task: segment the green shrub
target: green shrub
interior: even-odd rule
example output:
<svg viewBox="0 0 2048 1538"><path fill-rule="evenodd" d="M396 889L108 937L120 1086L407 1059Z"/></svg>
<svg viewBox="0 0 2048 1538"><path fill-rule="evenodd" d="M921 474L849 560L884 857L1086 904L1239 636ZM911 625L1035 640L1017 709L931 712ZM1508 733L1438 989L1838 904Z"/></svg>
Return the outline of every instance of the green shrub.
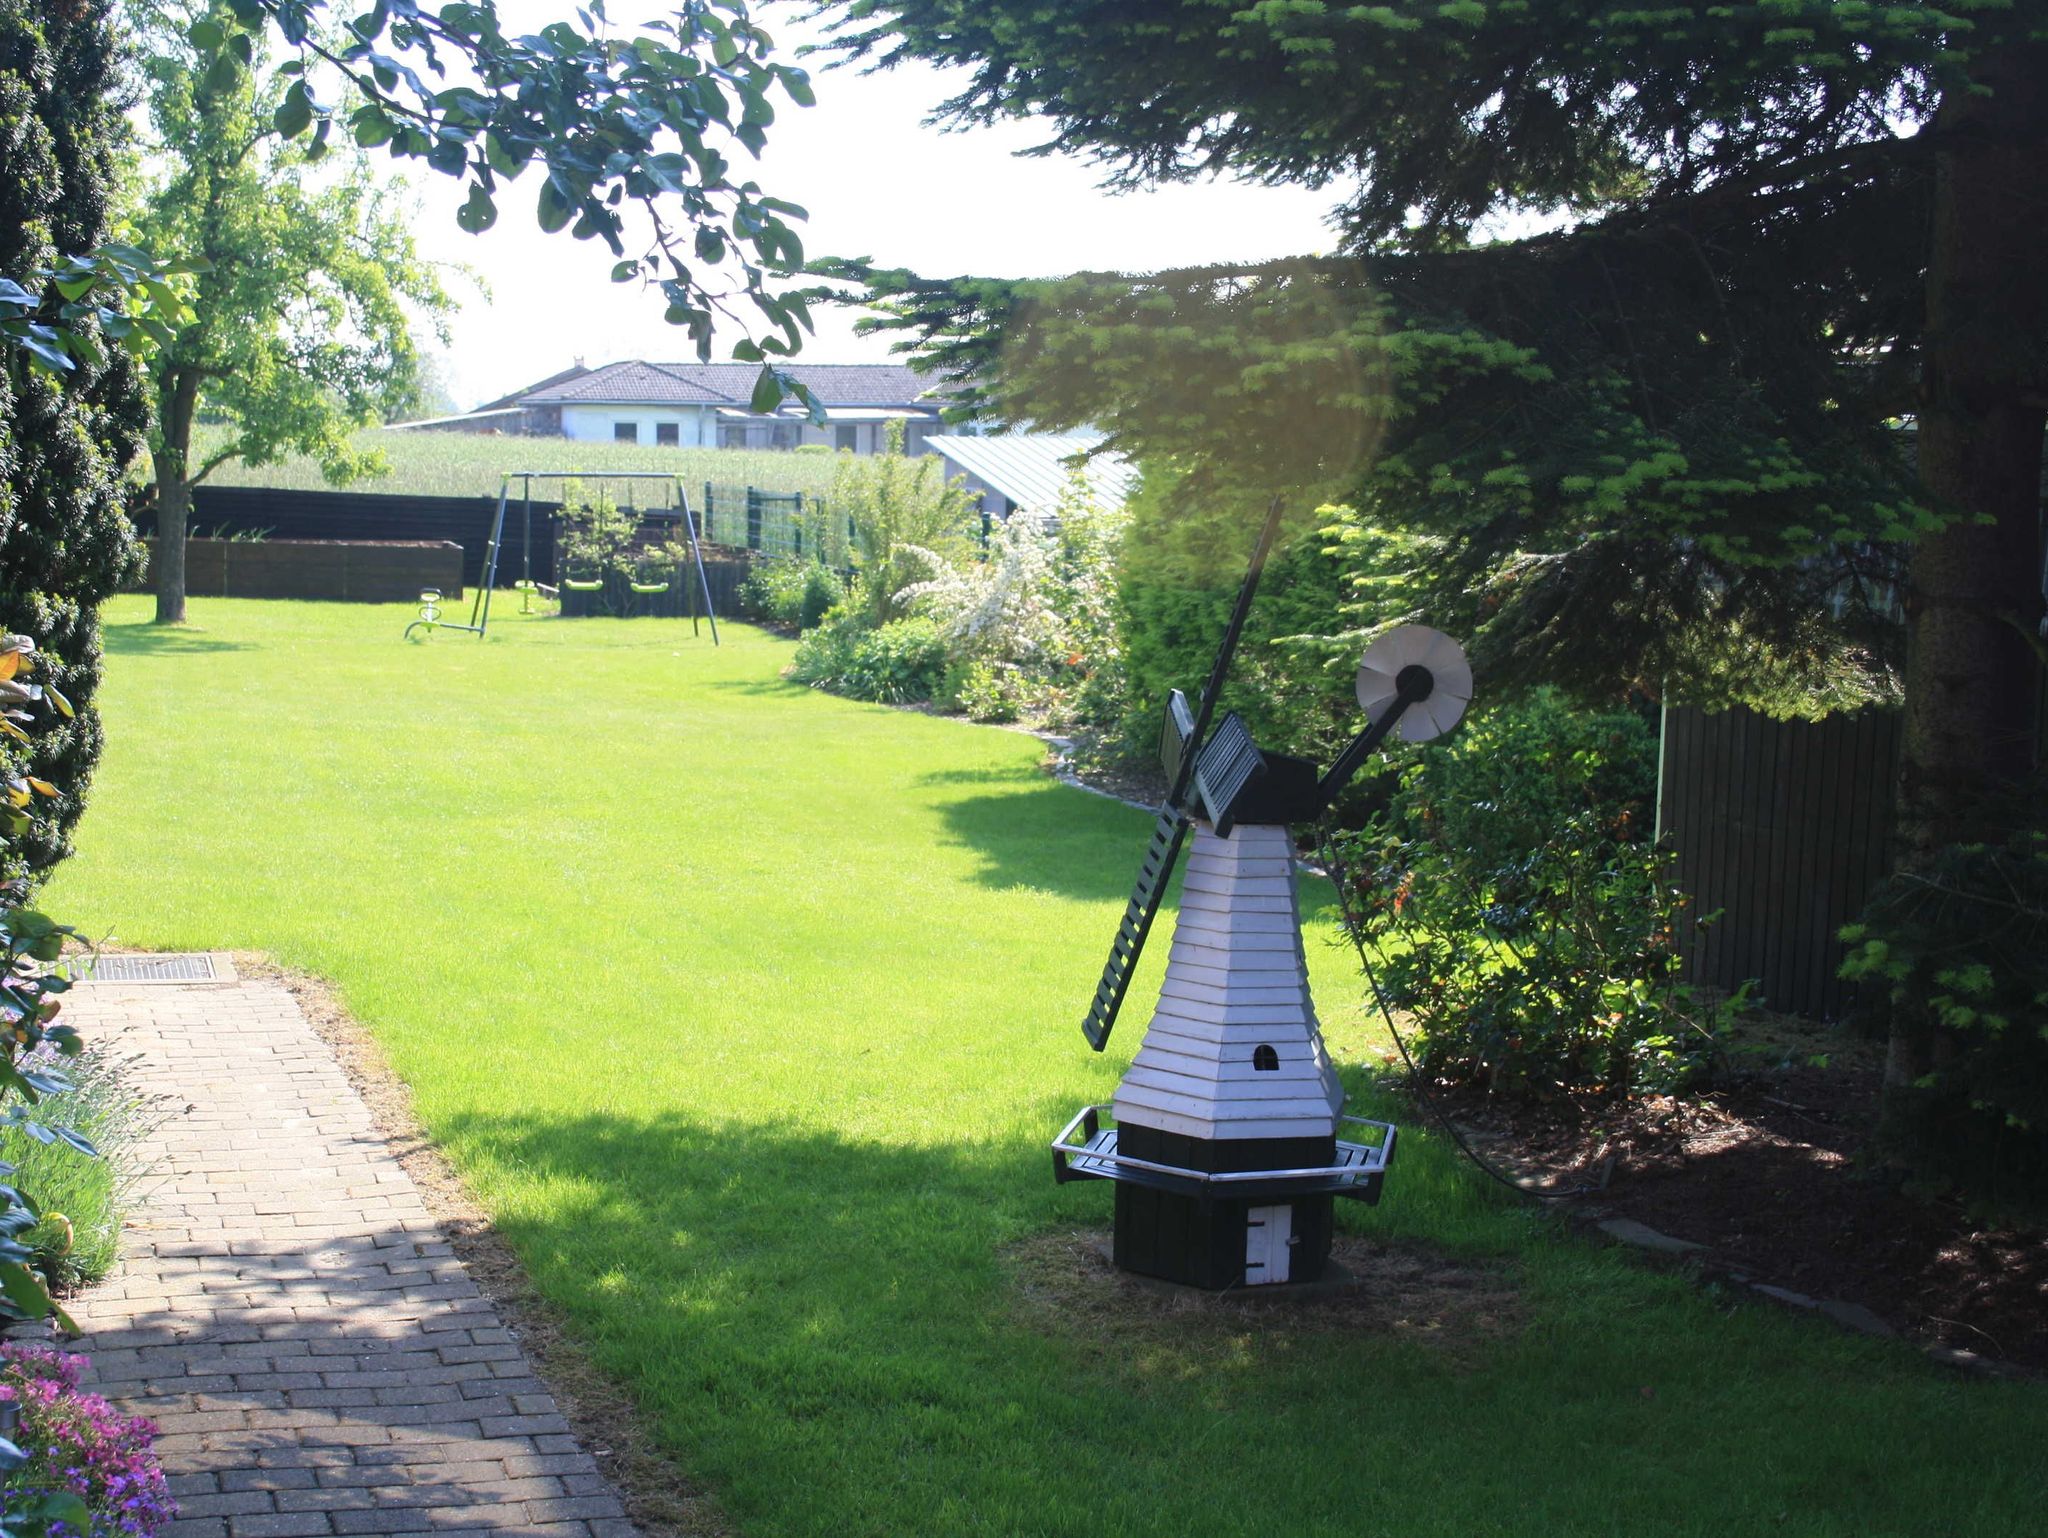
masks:
<svg viewBox="0 0 2048 1538"><path fill-rule="evenodd" d="M947 673L946 641L938 625L928 618L904 618L875 629L855 601L831 613L801 640L790 673L796 680L853 698L886 703L905 703L929 700L941 692Z"/></svg>
<svg viewBox="0 0 2048 1538"><path fill-rule="evenodd" d="M1688 904L1672 880L1671 856L1653 846L1650 823L1655 771L1655 735L1637 714L1578 712L1550 693L1475 718L1452 739L1414 755L1385 813L1364 833L1346 840L1353 910L1382 958L1375 969L1389 1007L1410 1012L1425 1076L1503 1088L1632 1091L1681 1089L1710 1064L1723 1025L1741 1001L1711 1002L1681 981L1677 938Z"/></svg>
<svg viewBox="0 0 2048 1538"><path fill-rule="evenodd" d="M948 709L956 710L977 722L1000 723L1015 721L1025 711L1030 692L1022 671L1012 664L996 662L985 658L964 658L950 662L937 697Z"/></svg>
<svg viewBox="0 0 2048 1538"><path fill-rule="evenodd" d="M739 588L739 599L744 612L756 618L779 624L794 625L802 608L807 563L798 558L777 556L756 556Z"/></svg>
<svg viewBox="0 0 2048 1538"><path fill-rule="evenodd" d="M1172 468L1148 464L1123 537L1114 604L1124 686L1123 734L1131 752L1147 758L1155 751L1164 701L1174 687L1196 694L1205 681L1231 611L1265 510L1250 499L1195 492ZM1268 565L1222 697L1222 708L1238 710L1262 747L1328 760L1359 725L1349 668L1323 665L1288 641L1297 636L1326 636L1341 628L1339 570L1308 515L1291 521ZM1362 644L1348 648L1353 664Z"/></svg>
<svg viewBox="0 0 2048 1538"><path fill-rule="evenodd" d="M854 558L859 577L856 593L874 627L903 616L896 594L928 574L922 561L905 553L903 546L914 546L949 558L965 549L967 532L975 520L974 504L960 479L946 480L941 459L930 455L906 456L902 422L888 423L886 448L881 454L840 456L827 504L834 524L844 520L854 531Z"/></svg>
<svg viewBox="0 0 2048 1538"><path fill-rule="evenodd" d="M2048 828L2042 828L2042 785L2014 819L2022 824L2001 843L1956 845L1942 851L1930 868L1894 875L1873 894L1860 921L1841 932L1850 947L1841 975L1866 982L1864 1013L1903 1012L1902 1018L1926 1023L1920 1054L1933 1068L1914 1083L1887 1089L1884 1135L1891 1149L1928 1174L1959 1182L1973 1193L2039 1213L2048 1190Z"/></svg>
<svg viewBox="0 0 2048 1538"><path fill-rule="evenodd" d="M608 490L600 490L595 497L585 500L580 481L564 481L561 491L564 510L561 525L561 559L564 572L577 576L631 575L640 522L638 511L621 509Z"/></svg>
<svg viewBox="0 0 2048 1538"><path fill-rule="evenodd" d="M835 571L814 562L806 572L796 613L796 622L800 629L809 630L820 624L825 616L845 603L848 596L846 586Z"/></svg>
<svg viewBox="0 0 2048 1538"><path fill-rule="evenodd" d="M946 641L938 626L929 619L915 617L894 621L864 635L855 643L850 663L842 678L842 691L853 698L892 703L927 701L940 691L947 664Z"/></svg>
<svg viewBox="0 0 2048 1538"><path fill-rule="evenodd" d="M842 692L841 683L852 663L855 648L874 628L860 605L850 602L824 616L818 625L804 633L797 647L789 675L800 682L834 692Z"/></svg>
<svg viewBox="0 0 2048 1538"><path fill-rule="evenodd" d="M42 1219L20 1237L32 1252L31 1262L53 1289L68 1291L96 1282L108 1274L117 1259L121 1228L138 1175L137 1145L161 1118L160 1110L134 1084L140 1059L116 1055L96 1044L61 1067L73 1090L50 1104L50 1122L83 1138L99 1152L99 1158L85 1158L61 1141L46 1142L16 1127L0 1127L0 1160L15 1167L10 1180L35 1193Z"/></svg>
<svg viewBox="0 0 2048 1538"><path fill-rule="evenodd" d="M39 646L40 680L69 698L76 712L46 719L29 742L18 739L0 751L0 768L56 785L63 792L25 809L29 821L0 847L0 874L43 876L67 854L104 742L96 704L103 666L99 606L142 570L123 468L140 453L149 419L140 367L128 348L110 345L89 314L75 322L81 345L63 373L34 368L11 336L0 343L0 632L27 633ZM0 185L0 277L37 288L36 270L92 251L113 236L113 217L131 129L125 117L134 82L112 5L8 2L0 5L0 126L6 147Z"/></svg>
<svg viewBox="0 0 2048 1538"><path fill-rule="evenodd" d="M811 630L846 600L846 587L836 573L818 562L798 557L757 557L740 587L740 598L744 611L755 617L802 630Z"/></svg>

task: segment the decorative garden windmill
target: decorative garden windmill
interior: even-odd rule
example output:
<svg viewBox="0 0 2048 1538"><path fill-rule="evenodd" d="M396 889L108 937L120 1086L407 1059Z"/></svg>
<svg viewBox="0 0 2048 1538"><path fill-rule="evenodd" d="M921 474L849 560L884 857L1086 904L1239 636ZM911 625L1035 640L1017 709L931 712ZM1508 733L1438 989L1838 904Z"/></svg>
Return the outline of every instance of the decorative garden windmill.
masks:
<svg viewBox="0 0 2048 1538"><path fill-rule="evenodd" d="M1367 648L1356 689L1369 723L1325 773L1301 758L1261 751L1234 712L1208 729L1280 518L1277 501L1266 521L1198 707L1175 690L1167 708L1161 751L1170 787L1083 1030L1094 1050L1105 1047L1177 859L1193 836L1182 897L1160 999L1144 1040L1111 1105L1084 1108L1052 1144L1058 1180L1104 1178L1116 1182L1114 1260L1120 1268L1209 1289L1317 1279L1329 1259L1334 1197L1376 1202L1396 1145L1394 1126L1342 1115L1343 1092L1324 1047L1308 987L1288 823L1314 820L1396 726L1407 741L1428 741L1457 723L1471 694L1471 673L1456 642L1424 626L1400 626ZM1339 1139L1340 1126L1366 1141Z"/></svg>

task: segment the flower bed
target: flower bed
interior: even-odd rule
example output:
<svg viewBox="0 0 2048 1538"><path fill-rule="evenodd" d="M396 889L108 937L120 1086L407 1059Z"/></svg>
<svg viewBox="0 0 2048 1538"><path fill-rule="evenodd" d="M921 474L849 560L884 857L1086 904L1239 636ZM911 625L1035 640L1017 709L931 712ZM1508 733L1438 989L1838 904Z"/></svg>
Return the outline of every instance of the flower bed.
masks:
<svg viewBox="0 0 2048 1538"><path fill-rule="evenodd" d="M103 1397L79 1386L87 1358L40 1345L0 1342L0 1419L11 1421L12 1457L0 1489L10 1533L47 1533L54 1538L151 1538L174 1519L178 1511L152 1447L157 1428L148 1420L121 1414Z"/></svg>

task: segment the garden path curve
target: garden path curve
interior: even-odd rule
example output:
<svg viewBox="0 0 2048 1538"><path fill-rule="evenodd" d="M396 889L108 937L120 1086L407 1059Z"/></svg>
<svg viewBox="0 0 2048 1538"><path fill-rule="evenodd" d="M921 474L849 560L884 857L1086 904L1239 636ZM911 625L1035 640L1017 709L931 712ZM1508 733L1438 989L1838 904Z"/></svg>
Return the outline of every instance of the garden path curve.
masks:
<svg viewBox="0 0 2048 1538"><path fill-rule="evenodd" d="M71 1011L88 1038L148 1057L150 1084L191 1107L159 1128L145 1153L154 1167L127 1232L120 1269L75 1308L93 1364L89 1381L123 1408L158 1422L160 1452L183 1511L169 1538L281 1538L333 1534L531 1533L552 1538L631 1538L636 1529L491 1304L463 1269L339 1064L286 988L266 979L206 983L93 983L72 994Z"/></svg>

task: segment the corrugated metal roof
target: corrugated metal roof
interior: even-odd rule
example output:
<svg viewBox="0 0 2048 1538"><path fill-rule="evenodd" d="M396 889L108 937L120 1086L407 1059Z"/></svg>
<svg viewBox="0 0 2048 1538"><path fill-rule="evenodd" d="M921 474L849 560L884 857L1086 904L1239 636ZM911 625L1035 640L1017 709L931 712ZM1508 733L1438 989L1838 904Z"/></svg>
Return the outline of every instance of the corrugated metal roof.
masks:
<svg viewBox="0 0 2048 1538"><path fill-rule="evenodd" d="M547 385L519 398L525 404L601 404L654 405L703 404L746 407L760 373L756 365L733 363L663 363L629 360L601 367L559 384ZM825 407L905 407L920 403L930 386L907 366L888 364L794 364L784 370L813 391Z"/></svg>
<svg viewBox="0 0 2048 1538"><path fill-rule="evenodd" d="M1094 449L1102 440L1086 434L1014 433L988 436L936 435L925 438L925 447L995 489L1023 511L1043 517L1053 514L1071 474L1073 457ZM1136 469L1120 455L1102 451L1084 461L1084 469L1093 497L1107 509L1123 505L1136 481Z"/></svg>

